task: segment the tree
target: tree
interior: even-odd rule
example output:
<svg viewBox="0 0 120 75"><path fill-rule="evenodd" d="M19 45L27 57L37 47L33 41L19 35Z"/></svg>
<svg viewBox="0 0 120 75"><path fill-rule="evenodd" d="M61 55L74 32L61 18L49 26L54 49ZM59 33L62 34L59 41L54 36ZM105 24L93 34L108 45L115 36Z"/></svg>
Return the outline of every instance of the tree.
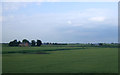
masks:
<svg viewBox="0 0 120 75"><path fill-rule="evenodd" d="M102 44L104 43L99 43L100 46L104 45Z"/></svg>
<svg viewBox="0 0 120 75"><path fill-rule="evenodd" d="M13 42L12 40L9 44L9 46L14 46Z"/></svg>
<svg viewBox="0 0 120 75"><path fill-rule="evenodd" d="M37 40L37 46L41 46L42 45L42 41L41 40Z"/></svg>
<svg viewBox="0 0 120 75"><path fill-rule="evenodd" d="M22 43L28 43L30 42L26 39L23 39Z"/></svg>
<svg viewBox="0 0 120 75"><path fill-rule="evenodd" d="M15 41L11 41L9 44L9 46L18 46L20 44L16 41L18 40L13 40Z"/></svg>
<svg viewBox="0 0 120 75"><path fill-rule="evenodd" d="M31 42L31 46L35 46L36 43L35 40L32 40Z"/></svg>
<svg viewBox="0 0 120 75"><path fill-rule="evenodd" d="M21 41L18 41L18 44L21 44Z"/></svg>
<svg viewBox="0 0 120 75"><path fill-rule="evenodd" d="M13 41L14 45L14 46L18 46L18 44L17 40L15 40Z"/></svg>

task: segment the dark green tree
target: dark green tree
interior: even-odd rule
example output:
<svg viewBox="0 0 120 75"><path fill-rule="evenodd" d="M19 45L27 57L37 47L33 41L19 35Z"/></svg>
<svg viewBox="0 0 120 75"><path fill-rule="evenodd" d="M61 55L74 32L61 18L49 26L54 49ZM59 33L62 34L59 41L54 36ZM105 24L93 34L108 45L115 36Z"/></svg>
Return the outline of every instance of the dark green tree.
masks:
<svg viewBox="0 0 120 75"><path fill-rule="evenodd" d="M12 40L10 43L9 41L9 46L14 46L14 44Z"/></svg>
<svg viewBox="0 0 120 75"><path fill-rule="evenodd" d="M18 41L18 44L21 44L21 41Z"/></svg>
<svg viewBox="0 0 120 75"><path fill-rule="evenodd" d="M13 41L14 45L14 46L18 46L18 44L17 40L15 40Z"/></svg>
<svg viewBox="0 0 120 75"><path fill-rule="evenodd" d="M41 46L42 45L42 41L41 40L37 40L37 46Z"/></svg>
<svg viewBox="0 0 120 75"><path fill-rule="evenodd" d="M15 41L11 41L9 44L9 46L18 46L20 44L16 41L18 40L13 40Z"/></svg>
<svg viewBox="0 0 120 75"><path fill-rule="evenodd" d="M35 46L36 43L35 40L32 40L31 42L31 46Z"/></svg>
<svg viewBox="0 0 120 75"><path fill-rule="evenodd" d="M100 46L104 45L102 44L104 43L99 43Z"/></svg>
<svg viewBox="0 0 120 75"><path fill-rule="evenodd" d="M28 43L30 42L26 39L24 39L23 38L22 43Z"/></svg>

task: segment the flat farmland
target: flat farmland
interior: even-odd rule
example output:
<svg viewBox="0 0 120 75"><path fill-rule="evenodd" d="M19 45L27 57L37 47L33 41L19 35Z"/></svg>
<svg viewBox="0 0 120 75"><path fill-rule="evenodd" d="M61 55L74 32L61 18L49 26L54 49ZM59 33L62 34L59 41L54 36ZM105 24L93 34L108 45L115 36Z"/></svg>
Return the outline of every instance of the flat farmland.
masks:
<svg viewBox="0 0 120 75"><path fill-rule="evenodd" d="M118 48L100 47L83 47L75 45L54 45L56 46L50 45L45 45L47 46L35 47L11 47L3 46L2 51L2 67L3 73L118 73Z"/></svg>

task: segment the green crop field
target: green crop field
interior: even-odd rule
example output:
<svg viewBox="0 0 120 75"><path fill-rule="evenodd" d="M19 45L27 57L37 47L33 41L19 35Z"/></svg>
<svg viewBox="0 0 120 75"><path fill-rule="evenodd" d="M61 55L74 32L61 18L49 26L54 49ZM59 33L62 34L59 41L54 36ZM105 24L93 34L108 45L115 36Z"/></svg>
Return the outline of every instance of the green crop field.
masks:
<svg viewBox="0 0 120 75"><path fill-rule="evenodd" d="M35 47L11 47L3 46L3 52L2 50L3 56L2 54L3 61L2 61L3 66L2 67L3 73L118 73L118 48L100 47L83 47L75 45L59 45L55 46L49 45L45 45L47 46Z"/></svg>

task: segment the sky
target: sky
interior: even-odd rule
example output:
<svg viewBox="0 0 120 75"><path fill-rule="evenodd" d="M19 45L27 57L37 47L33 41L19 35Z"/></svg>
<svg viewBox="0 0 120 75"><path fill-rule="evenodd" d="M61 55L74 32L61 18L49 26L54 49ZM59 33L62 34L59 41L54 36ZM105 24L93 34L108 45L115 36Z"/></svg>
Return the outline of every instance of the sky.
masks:
<svg viewBox="0 0 120 75"><path fill-rule="evenodd" d="M0 19L1 22L2 20L2 42L6 43L11 41L15 39L22 41L24 39L28 39L29 41L34 40L40 39L41 40L44 42L50 42L69 43L96 43L100 42L107 43L118 42L118 3L116 2L3 2L2 5L2 13L3 19Z"/></svg>
<svg viewBox="0 0 120 75"><path fill-rule="evenodd" d="M119 2L119 0L1 0L1 2Z"/></svg>

